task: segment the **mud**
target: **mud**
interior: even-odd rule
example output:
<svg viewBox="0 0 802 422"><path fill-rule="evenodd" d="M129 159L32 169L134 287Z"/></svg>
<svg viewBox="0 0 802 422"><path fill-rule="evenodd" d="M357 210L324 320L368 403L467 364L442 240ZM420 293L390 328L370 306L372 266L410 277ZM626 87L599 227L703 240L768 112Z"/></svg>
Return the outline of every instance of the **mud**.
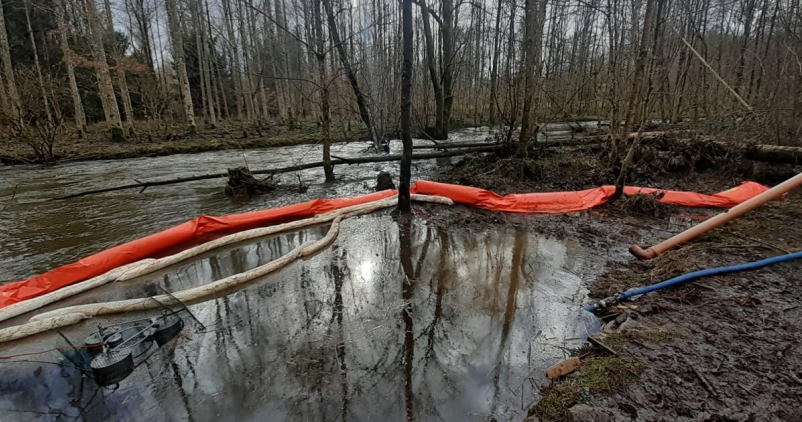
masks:
<svg viewBox="0 0 802 422"><path fill-rule="evenodd" d="M802 231L798 230L800 194L793 195L652 262L638 262L626 252L630 243L652 244L682 230L716 211L673 209L656 217L613 204L583 213L552 216L510 215L461 207L416 206L414 221L399 220L384 212L347 220L334 247L226 296L190 306L206 329L188 329L116 388L100 389L54 351L0 360L0 420L381 420L524 420L546 393L545 368L575 352L598 322L578 310L589 300L701 268L749 261L802 248ZM713 278L643 297L621 311L630 317L607 338L622 362L636 362L641 378L628 386L602 391L585 390L566 406L566 420L794 420L802 391L802 366L798 335L801 324L799 262L744 274ZM43 201L68 189L100 185L146 173L190 172L200 166L224 166L246 160L255 168L276 163L265 151L246 154L220 153L115 162L96 171L74 162L49 180L40 173L11 207L17 220L0 227L6 248L0 253L6 279L19 278L204 213L228 213L279 205L313 197L351 195L369 191L380 170L395 172L395 163L360 169L343 165L335 185L314 184L319 173L301 173L312 184L306 196L291 188L251 202L233 203L223 199L220 187L196 184L188 190L113 194L44 208ZM322 226L228 247L144 278L97 289L57 305L61 306L150 295L195 286L266 263L302 242L322 236L328 227ZM465 182L502 192L588 188L608 181L609 173L591 153L581 152L569 159L555 154L538 158L539 171L517 178L449 167L458 160L416 162L415 176ZM660 178L638 180L642 185L713 192L738 184L736 174L712 170L661 174ZM0 346L0 356L43 351L62 344L54 333ZM93 324L116 320L100 318L62 332L67 338L82 337ZM275 160L314 155L318 152L287 148ZM27 320L28 314L6 324Z"/></svg>
<svg viewBox="0 0 802 422"><path fill-rule="evenodd" d="M799 283L800 261L770 267L759 271L708 278L685 286L651 294L629 304L648 311L648 315L631 312L632 317L612 337L619 354L646 363L640 381L612 395L598 395L588 402L591 406L578 411L575 420L602 420L760 421L797 421L802 400L802 346L798 337L802 326L802 288ZM591 284L593 295L599 297L702 268L747 262L802 249L802 232L795 223L800 220L799 205L802 195L796 193L785 199L651 262L633 262L629 259L611 263L604 275ZM645 233L641 241L645 244L661 240L662 236Z"/></svg>
<svg viewBox="0 0 802 422"><path fill-rule="evenodd" d="M611 312L610 317L622 312L630 317L621 327L612 326L605 341L616 350L623 365L610 367L611 378L629 377L632 365L638 366L639 379L625 387L589 389L550 401L564 404L564 409L530 408L531 420L632 421L797 421L802 395L802 349L799 340L802 291L798 276L802 263L794 262L743 274L716 277L648 295ZM525 227L536 232L563 235L580 234L579 241L604 256L604 274L587 279L591 298L600 299L630 288L654 283L699 269L757 260L802 249L802 230L798 229L802 192L794 192L785 199L770 204L745 217L653 261L638 261L625 251L630 244L652 245L677 233L720 211L671 207L656 211L620 201L580 215L550 216L515 216L475 211L462 215L447 211L444 216L448 224L488 227ZM586 188L612 181L615 175L594 153L584 151L570 156L547 152L533 160L536 166L531 174L523 176L496 171L501 167L494 158L472 163L464 161L441 178L447 181L464 183L504 192ZM662 171L658 174L634 173L632 184L711 193L749 179L772 185L798 173L799 167L741 163L737 166L697 170ZM581 370L564 382L582 386L604 384L585 380ZM540 395L564 394L565 388L543 388ZM594 350L594 356L607 356L604 351Z"/></svg>

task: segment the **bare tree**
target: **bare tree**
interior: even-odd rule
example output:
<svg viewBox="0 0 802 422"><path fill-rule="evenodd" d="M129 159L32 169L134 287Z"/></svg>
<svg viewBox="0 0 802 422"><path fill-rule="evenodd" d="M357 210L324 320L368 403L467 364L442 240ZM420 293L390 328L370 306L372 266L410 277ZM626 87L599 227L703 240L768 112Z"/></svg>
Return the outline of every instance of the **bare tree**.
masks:
<svg viewBox="0 0 802 422"><path fill-rule="evenodd" d="M176 0L165 0L165 5L167 12L168 24L172 48L172 54L176 71L185 113L188 125L188 129L190 133L195 133L197 130L192 99L184 56L183 36L180 27L176 5Z"/></svg>
<svg viewBox="0 0 802 422"><path fill-rule="evenodd" d="M401 138L403 145L403 151L400 166L400 179L397 209L403 213L411 213L411 202L410 193L412 152L411 119L412 64L413 54L412 0L402 0L403 57L401 91Z"/></svg>
<svg viewBox="0 0 802 422"><path fill-rule="evenodd" d="M97 74L99 95L102 103L106 122L110 125L111 137L112 141L120 141L124 139L120 114L112 82L104 44L104 37L106 33L103 25L100 20L94 0L86 0L86 18L88 22L90 37L90 43L93 59L93 65Z"/></svg>

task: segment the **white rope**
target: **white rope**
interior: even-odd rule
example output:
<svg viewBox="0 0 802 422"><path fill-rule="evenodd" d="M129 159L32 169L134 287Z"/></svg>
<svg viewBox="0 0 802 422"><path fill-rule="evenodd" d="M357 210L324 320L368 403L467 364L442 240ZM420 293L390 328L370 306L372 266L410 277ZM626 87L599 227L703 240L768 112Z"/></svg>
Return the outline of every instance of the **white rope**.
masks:
<svg viewBox="0 0 802 422"><path fill-rule="evenodd" d="M297 247L287 254L259 267L203 285L166 295L66 307L34 316L26 324L0 329L0 342L10 341L47 331L72 325L93 316L148 310L171 304L175 299L188 303L199 303L226 292L231 292L247 283L280 269L300 258L306 257L318 252L333 243L339 233L339 226L342 219L364 214L396 205L397 195L385 199L343 208L310 218L280 225L235 233L164 258L154 260L148 259L117 268L97 277L40 297L38 301L24 308L20 306L7 313L13 316L35 309L114 280L126 280L148 274L216 248L245 240L331 221L331 226L326 236L316 241L307 242ZM421 195L412 195L412 200L452 205L453 201L445 197ZM11 317L2 314L7 309L33 301L26 301L0 310L0 315L6 319ZM75 286L64 294L55 294ZM79 287L89 282L93 283L85 287Z"/></svg>

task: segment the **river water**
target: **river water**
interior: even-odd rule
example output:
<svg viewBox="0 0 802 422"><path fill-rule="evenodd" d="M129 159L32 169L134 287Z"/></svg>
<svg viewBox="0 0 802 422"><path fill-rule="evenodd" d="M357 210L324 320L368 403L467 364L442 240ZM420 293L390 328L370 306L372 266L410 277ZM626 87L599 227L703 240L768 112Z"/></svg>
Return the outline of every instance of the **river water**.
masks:
<svg viewBox="0 0 802 422"><path fill-rule="evenodd" d="M151 421L284 420L522 420L545 380L543 369L565 357L567 348L582 344L592 323L579 309L587 294L582 281L599 270L597 254L570 238L557 240L514 228L498 230L443 229L427 221L437 207L421 208L410 227L399 223L386 211L346 220L335 246L226 296L189 306L202 325L189 323L182 335L161 349L115 388L99 388L55 352L0 360L0 420L146 420ZM319 160L319 147L301 146L249 152L232 151L103 162L63 164L51 169L32 167L0 168L1 185L18 187L15 199L0 216L0 267L6 280L23 278L203 214L225 214L265 208L317 198L369 193L379 170L397 174L396 163L335 167L338 183L321 185L322 171L312 170L281 176L287 187L245 203L233 203L222 194L223 180L153 188L141 193L124 191L57 202L43 201L73 191L126 183L135 178L149 179L221 171L244 162L256 169ZM326 225L228 247L139 279L105 286L47 308L152 295L197 286L267 263L306 241L324 236ZM49 333L0 347L0 357L45 350L64 343L60 335ZM60 333L77 343L93 325L116 322L112 319L98 318ZM431 177L450 160L430 160L415 163L415 178ZM454 138L468 142L486 137L485 129L461 130ZM362 144L334 145L334 155L357 156ZM299 177L311 187L303 195L291 186ZM27 321L29 314L3 325Z"/></svg>

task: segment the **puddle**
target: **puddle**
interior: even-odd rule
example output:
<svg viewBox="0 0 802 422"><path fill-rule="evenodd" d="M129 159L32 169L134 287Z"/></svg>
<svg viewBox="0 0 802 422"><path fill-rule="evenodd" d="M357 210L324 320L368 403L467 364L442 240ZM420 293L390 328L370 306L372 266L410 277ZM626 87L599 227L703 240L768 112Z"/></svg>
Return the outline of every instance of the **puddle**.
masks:
<svg viewBox="0 0 802 422"><path fill-rule="evenodd" d="M385 212L346 220L335 246L260 280L231 295L189 307L207 329L200 333L188 328L115 388L101 388L59 359L58 351L0 361L0 421L44 420L253 421L272 420L523 420L539 386L545 385L544 368L566 357L566 349L581 344L587 333L581 306L586 294L582 281L599 270L594 254L572 239L559 241L512 229L483 232L437 229L416 218L408 227ZM72 299L72 304L140 296L195 286L269 262L302 242L325 235L326 225L234 246L169 269L150 278L111 285ZM0 347L0 356L46 349L56 343L56 335L50 334ZM100 318L63 331L65 336L75 338Z"/></svg>

